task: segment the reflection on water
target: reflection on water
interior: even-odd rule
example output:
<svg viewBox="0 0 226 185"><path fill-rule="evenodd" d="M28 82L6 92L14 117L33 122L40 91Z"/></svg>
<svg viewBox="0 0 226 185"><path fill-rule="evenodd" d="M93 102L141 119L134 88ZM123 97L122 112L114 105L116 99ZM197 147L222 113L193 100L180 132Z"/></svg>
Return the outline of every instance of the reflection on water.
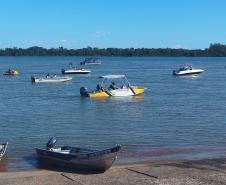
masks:
<svg viewBox="0 0 226 185"><path fill-rule="evenodd" d="M90 101L104 102L111 101L112 103L117 102L123 103L124 101L124 103L129 102L142 102L144 100L144 96L142 95L138 95L136 96L120 97L94 97L90 98L89 97ZM83 96L82 98L84 98ZM86 99L88 99L87 97Z"/></svg>
<svg viewBox="0 0 226 185"><path fill-rule="evenodd" d="M7 169L7 163L8 159L7 161L7 156L4 156L0 161L0 172L1 172L7 171L8 167Z"/></svg>
<svg viewBox="0 0 226 185"><path fill-rule="evenodd" d="M142 161L155 160L180 160L191 159L195 160L211 158L213 157L213 155L223 158L225 158L225 155L226 147L219 147L221 148L215 147L201 146L198 148L192 148L188 147L184 148L174 148L176 147L166 148L152 147L150 148L146 151L141 151L125 152L125 151L120 154L120 160L117 161L118 164L123 163L138 162Z"/></svg>
<svg viewBox="0 0 226 185"><path fill-rule="evenodd" d="M7 171L8 167L7 168L8 158L6 154L0 161L0 172L4 172Z"/></svg>
<svg viewBox="0 0 226 185"><path fill-rule="evenodd" d="M189 75L175 76L175 77L179 78L192 79L198 78L202 78L202 74L192 74L194 75Z"/></svg>
<svg viewBox="0 0 226 185"><path fill-rule="evenodd" d="M144 101L144 96L143 95L139 95L137 96L133 96L132 99L133 97L133 102L140 102Z"/></svg>

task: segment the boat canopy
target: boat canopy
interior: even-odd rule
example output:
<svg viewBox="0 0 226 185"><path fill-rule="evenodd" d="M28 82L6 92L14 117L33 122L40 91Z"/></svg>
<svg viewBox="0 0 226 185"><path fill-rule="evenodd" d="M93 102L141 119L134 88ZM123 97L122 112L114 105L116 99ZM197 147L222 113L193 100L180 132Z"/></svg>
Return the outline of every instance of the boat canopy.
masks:
<svg viewBox="0 0 226 185"><path fill-rule="evenodd" d="M125 75L103 75L105 76L100 76L100 78L107 79L112 79L125 78Z"/></svg>

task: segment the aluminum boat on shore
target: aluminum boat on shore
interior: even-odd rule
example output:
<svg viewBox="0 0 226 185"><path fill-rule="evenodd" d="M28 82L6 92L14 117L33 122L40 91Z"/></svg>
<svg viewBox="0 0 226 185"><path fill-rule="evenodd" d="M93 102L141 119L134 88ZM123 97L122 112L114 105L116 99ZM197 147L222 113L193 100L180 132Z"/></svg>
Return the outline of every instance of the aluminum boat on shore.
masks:
<svg viewBox="0 0 226 185"><path fill-rule="evenodd" d="M55 138L51 138L47 143L46 145L46 149L40 149L36 148L37 156L39 162L42 162L50 164L57 165L62 167L66 167L75 169L80 170L104 171L110 168L115 160L117 156L117 153L120 151L121 147L120 145L116 145L116 146L108 149L102 150L97 150L80 148L67 146L59 147L54 147L56 143L57 140Z"/></svg>
<svg viewBox="0 0 226 185"><path fill-rule="evenodd" d="M186 75L190 75L199 74L203 72L205 70L199 69L197 69L193 68L191 64L185 64L187 65L183 65L182 68L181 66L179 70L175 70L173 71L173 75L180 76Z"/></svg>
<svg viewBox="0 0 226 185"><path fill-rule="evenodd" d="M0 162L1 160L5 154L7 149L8 143L7 141L6 143L2 144L0 144Z"/></svg>

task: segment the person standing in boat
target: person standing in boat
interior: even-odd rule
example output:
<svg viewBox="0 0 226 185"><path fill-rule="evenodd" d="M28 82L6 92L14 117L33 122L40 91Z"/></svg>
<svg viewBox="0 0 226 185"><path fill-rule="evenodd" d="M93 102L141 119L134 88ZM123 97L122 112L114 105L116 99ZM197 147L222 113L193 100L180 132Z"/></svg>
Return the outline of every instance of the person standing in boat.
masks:
<svg viewBox="0 0 226 185"><path fill-rule="evenodd" d="M111 84L109 88L114 90L118 88L117 87L115 83L116 82L111 82Z"/></svg>
<svg viewBox="0 0 226 185"><path fill-rule="evenodd" d="M97 91L103 91L103 88L101 84L97 84L97 88L96 86Z"/></svg>

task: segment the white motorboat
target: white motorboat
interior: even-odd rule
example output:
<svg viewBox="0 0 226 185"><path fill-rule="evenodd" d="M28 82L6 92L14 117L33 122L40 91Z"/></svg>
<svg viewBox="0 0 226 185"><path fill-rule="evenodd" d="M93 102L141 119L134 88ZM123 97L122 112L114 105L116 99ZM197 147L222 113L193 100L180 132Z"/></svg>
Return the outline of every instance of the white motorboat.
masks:
<svg viewBox="0 0 226 185"><path fill-rule="evenodd" d="M79 69L80 68L75 68L71 69L67 69L69 70L62 69L62 74L88 74L92 71L81 68Z"/></svg>
<svg viewBox="0 0 226 185"><path fill-rule="evenodd" d="M62 74L89 74L91 71L87 69L85 69L81 67L74 67L72 63L68 64L70 65L70 68L68 69L64 69L60 70L62 71Z"/></svg>
<svg viewBox="0 0 226 185"><path fill-rule="evenodd" d="M52 75L48 75L45 77L37 78L33 76L31 77L31 81L34 83L53 83L64 82L72 80L72 77L64 76L59 76L55 75L51 76Z"/></svg>
<svg viewBox="0 0 226 185"><path fill-rule="evenodd" d="M187 65L183 65L179 70L175 70L173 71L173 75L181 76L184 75L190 75L199 74L203 72L205 70L200 69L196 69L191 66L193 65L188 64Z"/></svg>

